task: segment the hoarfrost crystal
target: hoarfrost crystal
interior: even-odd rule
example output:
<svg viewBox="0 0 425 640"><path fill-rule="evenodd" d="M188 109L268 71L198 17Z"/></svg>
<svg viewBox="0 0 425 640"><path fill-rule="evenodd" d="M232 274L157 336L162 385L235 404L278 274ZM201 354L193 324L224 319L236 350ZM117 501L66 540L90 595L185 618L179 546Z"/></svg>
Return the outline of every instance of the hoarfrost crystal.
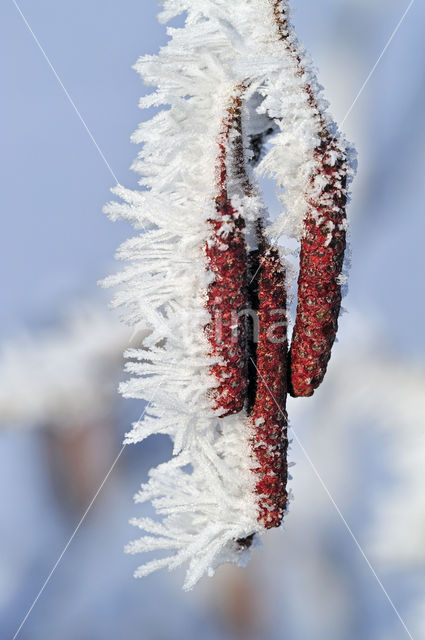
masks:
<svg viewBox="0 0 425 640"><path fill-rule="evenodd" d="M347 189L353 173L353 153L329 117L308 58L296 39L286 0L164 0L161 18L164 22L186 12L185 27L167 29L171 40L156 56L141 57L136 66L146 83L158 88L140 102L142 106L166 106L148 122L142 123L132 139L143 145L133 167L141 175L139 192L116 187L121 203L110 203L106 209L111 218L129 220L141 233L123 244L118 255L130 265L105 283L121 287L114 303L125 308L125 319L130 325L149 324L151 331L140 348L127 350L129 379L120 389L125 396L143 399L150 404L142 422L135 423L125 442L137 443L154 433L168 434L174 442L174 458L150 471L149 479L136 496L136 502L151 501L162 521L142 517L132 522L146 534L126 547L128 552L166 551L165 557L143 564L135 574L140 577L162 567L174 568L187 562L186 589L192 588L204 573L211 575L223 561L244 565L260 533L281 523L287 504L287 419L285 406L287 389L296 395L310 395L323 377L335 335L340 302L340 280L345 242ZM283 233L302 241L299 305L290 364L287 345L285 263L275 243ZM263 174L274 178L280 190L283 210L273 224L268 221L255 179Z"/></svg>

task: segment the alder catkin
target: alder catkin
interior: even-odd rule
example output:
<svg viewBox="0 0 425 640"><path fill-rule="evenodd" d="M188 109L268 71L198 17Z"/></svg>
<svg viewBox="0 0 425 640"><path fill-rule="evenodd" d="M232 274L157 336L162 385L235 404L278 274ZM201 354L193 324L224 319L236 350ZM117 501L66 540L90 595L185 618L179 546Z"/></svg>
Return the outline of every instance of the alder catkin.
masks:
<svg viewBox="0 0 425 640"><path fill-rule="evenodd" d="M258 301L258 339L255 358L256 388L255 399L250 416L253 432L251 444L256 465L253 470L257 476L256 491L258 496L259 512L258 518L267 529L280 526L287 503L287 451L288 447L287 432L288 423L286 409L287 387L287 330L286 307L285 270L281 262L277 249L269 246L260 231L260 244L258 253L257 282L251 284L255 290Z"/></svg>
<svg viewBox="0 0 425 640"><path fill-rule="evenodd" d="M308 106L319 132L320 142L314 151L315 171L310 180L310 192L308 196L308 210L304 219L304 231L301 243L297 311L290 352L289 391L293 397L311 396L324 378L337 332L341 301L341 276L346 246L346 232L347 176L350 169L346 150L340 145L336 135L331 132L328 124L316 101L315 92L305 72L302 58L293 40L289 39L287 5L281 0L273 0L273 11L279 38L294 60L299 76L306 78L303 86Z"/></svg>
<svg viewBox="0 0 425 640"><path fill-rule="evenodd" d="M229 153L229 139L231 132L240 127L242 100L237 92L232 100L225 116L219 141L219 151L217 163L218 194L215 201L216 207L216 218L208 220L212 233L206 245L206 253L209 269L214 276L214 280L208 287L206 305L212 319L205 329L211 347L210 355L218 358L219 362L210 368L219 385L210 391L213 407L221 417L240 412L244 406L247 392L246 337L244 311L246 307L247 251L244 233L245 223L243 218L230 201L227 189Z"/></svg>
<svg viewBox="0 0 425 640"><path fill-rule="evenodd" d="M346 222L345 157L333 147L332 140L326 140L316 154L320 170L317 175L323 179L323 187L316 201L311 201L311 208L305 220L305 232L301 242L300 267L298 282L298 303L290 353L290 393L294 396L311 396L323 380L331 354L331 350L336 336L341 303L341 275L346 245Z"/></svg>

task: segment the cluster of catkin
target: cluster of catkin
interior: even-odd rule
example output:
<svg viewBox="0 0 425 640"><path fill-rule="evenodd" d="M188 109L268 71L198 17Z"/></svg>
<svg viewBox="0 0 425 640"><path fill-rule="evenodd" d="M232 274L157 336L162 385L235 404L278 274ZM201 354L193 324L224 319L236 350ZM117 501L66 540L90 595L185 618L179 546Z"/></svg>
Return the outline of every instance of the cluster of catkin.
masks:
<svg viewBox="0 0 425 640"><path fill-rule="evenodd" d="M211 355L219 358L219 363L212 367L212 374L217 378L217 386L211 393L213 405L221 417L237 413L245 409L251 422L251 445L255 472L257 477L256 492L259 497L259 518L266 529L280 525L286 505L287 499L286 483L287 475L287 421L285 408L287 391L287 354L286 321L275 328L276 321L275 310L286 309L285 271L277 251L268 244L263 233L261 219L256 224L258 250L248 252L244 231L245 221L241 213L234 208L229 198L227 186L228 168L233 162L233 175L238 176L243 194L248 197L255 195L245 170L241 115L244 87L237 88L223 121L217 165L218 191L216 199L216 216L209 220L211 235L205 249L209 267L215 276L207 291L207 307L211 315L211 323L205 328L211 347ZM246 309L256 314L259 323L254 322L243 313ZM272 327L275 335L269 335Z"/></svg>
<svg viewBox="0 0 425 640"><path fill-rule="evenodd" d="M206 305L211 317L206 333L210 346L210 355L217 359L217 363L210 369L218 384L211 393L212 406L220 417L246 411L250 425L251 438L252 470L255 475L259 522L266 528L280 526L287 503L287 425L286 400L288 391L294 397L311 396L323 379L336 335L341 302L341 274L346 243L346 188L347 158L333 138L315 102L313 91L306 82L303 89L320 132L320 143L314 151L315 174L310 177L313 185L320 184L320 189L312 189L304 222L304 231L301 242L297 311L290 348L287 339L286 314L278 316L286 307L285 268L276 249L266 239L261 218L256 222L257 248L249 252L245 238L246 222L242 213L234 207L228 193L229 171L239 180L241 192L247 197L255 196L247 173L242 131L242 114L245 86L236 87L223 118L217 153L217 193L215 201L215 216L209 220L210 236L205 248L208 267L215 277L208 287ZM275 16L281 41L287 39L285 17L276 1ZM286 45L302 73L302 61L288 40ZM249 309L257 315L258 332L245 312Z"/></svg>

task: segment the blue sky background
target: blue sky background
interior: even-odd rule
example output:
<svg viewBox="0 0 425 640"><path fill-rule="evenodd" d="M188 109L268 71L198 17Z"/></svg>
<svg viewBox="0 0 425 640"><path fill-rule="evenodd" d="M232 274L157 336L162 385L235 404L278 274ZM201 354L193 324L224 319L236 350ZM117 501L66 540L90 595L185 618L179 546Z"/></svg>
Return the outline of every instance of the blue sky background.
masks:
<svg viewBox="0 0 425 640"><path fill-rule="evenodd" d="M124 223L112 223L100 212L115 182L11 0L4 0L0 8L0 67L3 95L0 105L2 128L1 176L2 246L0 253L0 330L5 343L24 327L30 332L56 323L64 308L83 298L101 297L95 282L118 268L112 259L116 248L132 232ZM353 187L353 200L349 213L352 225L352 264L349 295L344 302L353 319L343 320L340 341L356 339L356 313L369 325L378 326L380 337L397 358L421 364L425 361L424 237L425 167L425 4L416 1L344 126L347 137L357 145L360 171ZM167 445L150 442L142 450L126 451L126 458L22 631L21 639L95 640L196 637L233 638L236 632L222 622L217 611L222 611L206 586L193 596L181 596L178 586L182 576L154 576L142 582L133 582L134 559L122 555L121 546L133 535L125 521L135 512L130 500L148 467L164 455ZM128 141L138 122L150 114L138 111L138 98L146 91L131 66L141 54L156 52L166 40L165 28L156 22L157 4L154 0L75 0L71 4L50 0L20 0L21 9L121 184L135 188L138 178L128 169L138 149ZM2 521L1 530L4 574L0 581L0 620L6 637L11 637L78 518L60 511L45 471L45 441L40 433L4 431L0 438ZM335 118L341 122L407 5L407 0L296 0L295 21L299 34L314 58ZM407 637L389 606L357 557L344 567L355 604L348 615L339 601L322 603L326 621L313 611L319 595L288 596L292 604L285 617L277 600L271 599L270 626L263 626L264 638L347 640ZM401 588L398 574L387 574L404 614L409 615L423 579L413 570ZM120 434L139 408L130 404L121 410ZM350 539L332 547L341 562L353 551ZM331 556L334 524L321 532ZM256 579L279 585L278 578L256 573ZM358 503L352 519L359 522L365 517ZM273 553L266 550L264 562L273 563ZM298 590L296 580L282 589Z"/></svg>

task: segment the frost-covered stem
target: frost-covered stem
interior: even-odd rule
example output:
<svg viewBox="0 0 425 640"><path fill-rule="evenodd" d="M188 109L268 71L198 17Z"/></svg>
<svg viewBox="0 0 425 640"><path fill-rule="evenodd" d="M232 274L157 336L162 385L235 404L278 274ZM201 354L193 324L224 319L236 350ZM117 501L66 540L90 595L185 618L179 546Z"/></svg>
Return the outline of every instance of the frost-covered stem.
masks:
<svg viewBox="0 0 425 640"><path fill-rule="evenodd" d="M259 246L257 260L252 259L252 267L256 276L252 285L251 299L258 310L259 333L255 356L251 362L256 374L255 400L250 415L252 430L251 446L256 464L252 471L257 475L256 490L258 496L259 512L258 519L267 528L280 527L287 502L287 451L288 447L286 403L287 391L287 364L288 354L286 308L285 271L277 250L269 245L263 234L261 224L258 224Z"/></svg>
<svg viewBox="0 0 425 640"><path fill-rule="evenodd" d="M331 130L317 104L314 88L310 85L295 43L289 36L287 6L282 0L274 0L273 8L280 38L295 61L299 76L307 78L303 86L310 107L317 122L320 141L314 152L315 171L311 178L311 196L308 201L309 207L304 222L304 232L301 242L300 267L298 283L298 305L290 353L290 393L294 396L311 396L323 380L337 331L341 300L341 274L346 246L346 230L347 176L349 169L347 153Z"/></svg>
<svg viewBox="0 0 425 640"><path fill-rule="evenodd" d="M209 268L215 280L208 287L206 306L211 316L211 321L206 328L206 334L211 346L210 355L219 359L219 363L212 365L211 372L217 378L218 386L210 391L210 395L213 401L213 407L221 417L240 412L245 404L247 388L246 339L244 312L246 305L247 259L247 250L244 233L245 223L241 214L233 207L228 194L228 166L232 161L236 167L243 166L243 158L238 157L240 147L232 142L232 133L241 139L241 117L243 85L239 85L235 90L224 118L218 143L219 151L217 162L217 177L218 193L215 200L216 208L216 217L208 221L212 232L206 246L206 254Z"/></svg>

